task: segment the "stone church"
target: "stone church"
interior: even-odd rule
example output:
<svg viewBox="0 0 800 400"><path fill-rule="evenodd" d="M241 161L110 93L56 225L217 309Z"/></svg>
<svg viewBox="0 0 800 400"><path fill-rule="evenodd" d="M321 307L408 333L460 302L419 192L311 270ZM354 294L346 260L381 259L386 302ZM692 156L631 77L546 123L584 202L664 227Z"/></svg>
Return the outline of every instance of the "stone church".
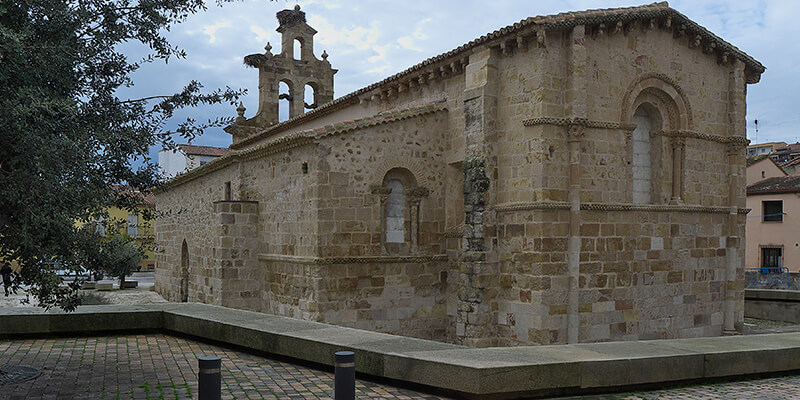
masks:
<svg viewBox="0 0 800 400"><path fill-rule="evenodd" d="M313 50L315 32L299 7L277 13L282 42L279 54L270 47L243 60L259 74L259 108L250 119L240 105L237 120L225 130L233 136L228 154L169 181L157 195L157 241L156 290L170 300L206 303L407 336L453 342L477 347L713 336L740 330L743 322L743 271L745 204L746 88L760 79L762 64L662 2L636 7L572 12L524 19L350 94L334 99L334 73L326 53ZM278 102L289 104L289 120L278 122ZM314 102L303 101L306 85L314 89ZM293 41L301 44L300 59L293 59ZM279 94L280 82L289 89Z"/></svg>

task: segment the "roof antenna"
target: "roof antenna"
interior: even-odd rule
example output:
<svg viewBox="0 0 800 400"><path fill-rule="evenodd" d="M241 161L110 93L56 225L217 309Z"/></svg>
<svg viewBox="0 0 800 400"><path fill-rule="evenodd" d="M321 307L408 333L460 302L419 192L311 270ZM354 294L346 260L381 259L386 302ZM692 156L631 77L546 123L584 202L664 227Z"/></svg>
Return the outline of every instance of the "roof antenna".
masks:
<svg viewBox="0 0 800 400"><path fill-rule="evenodd" d="M755 127L755 143L758 143L758 121L757 117L754 121Z"/></svg>

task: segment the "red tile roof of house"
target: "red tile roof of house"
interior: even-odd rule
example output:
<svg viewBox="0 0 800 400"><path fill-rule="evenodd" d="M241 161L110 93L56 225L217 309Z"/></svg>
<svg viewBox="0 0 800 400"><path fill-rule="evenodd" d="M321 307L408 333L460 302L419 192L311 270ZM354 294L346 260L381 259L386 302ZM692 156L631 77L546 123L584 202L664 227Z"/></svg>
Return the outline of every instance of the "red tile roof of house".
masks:
<svg viewBox="0 0 800 400"><path fill-rule="evenodd" d="M748 186L747 187L747 195L768 194L791 193L800 192L800 175L790 175L786 176L776 177L766 179Z"/></svg>

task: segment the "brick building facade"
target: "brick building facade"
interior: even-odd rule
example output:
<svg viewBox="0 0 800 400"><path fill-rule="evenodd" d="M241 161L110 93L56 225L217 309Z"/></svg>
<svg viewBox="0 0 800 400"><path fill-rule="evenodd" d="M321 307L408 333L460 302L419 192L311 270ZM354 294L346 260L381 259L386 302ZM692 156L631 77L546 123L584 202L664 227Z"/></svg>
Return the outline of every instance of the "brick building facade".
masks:
<svg viewBox="0 0 800 400"><path fill-rule="evenodd" d="M314 33L299 8L278 13L284 51L247 56L245 62L259 70L260 105L255 117L246 119L242 107L236 123L226 129L234 137L229 154L175 179L157 197L157 208L166 214L155 223L160 252L156 269L156 289L171 300L197 301L415 337L449 341L478 347L709 336L742 328L743 294L746 85L758 82L764 66L662 2L638 7L589 11L530 18L477 39L370 86L333 100L333 73L325 53L319 61L312 51ZM291 119L277 123L277 99L289 99ZM300 89L309 83L318 95L313 104L303 103ZM302 44L301 60L290 60L292 39ZM276 87L286 81L291 93L279 95Z"/></svg>

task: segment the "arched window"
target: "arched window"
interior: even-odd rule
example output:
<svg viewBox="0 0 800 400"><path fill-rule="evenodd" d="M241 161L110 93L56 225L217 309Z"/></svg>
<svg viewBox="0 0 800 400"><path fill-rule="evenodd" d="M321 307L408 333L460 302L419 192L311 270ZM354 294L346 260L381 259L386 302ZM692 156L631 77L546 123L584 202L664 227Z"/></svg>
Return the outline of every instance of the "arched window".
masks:
<svg viewBox="0 0 800 400"><path fill-rule="evenodd" d="M302 56L302 43L300 39L297 39L293 40L293 59L296 60L300 60Z"/></svg>
<svg viewBox="0 0 800 400"><path fill-rule="evenodd" d="M184 239L182 244L181 253L181 275L180 298L180 302L188 302L189 276L189 259L188 246L186 240Z"/></svg>
<svg viewBox="0 0 800 400"><path fill-rule="evenodd" d="M648 204L651 200L651 153L650 132L652 128L652 121L644 108L640 106L635 112L633 120L636 125L636 128L633 133L633 158L632 162L633 176L633 203L638 204Z"/></svg>
<svg viewBox="0 0 800 400"><path fill-rule="evenodd" d="M381 207L382 211L381 232L383 252L393 254L406 254L416 251L420 240L420 208L421 200L429 193L426 189L418 187L416 179L410 171L404 168L393 168L386 173L383 180L383 184L374 188L374 193L381 193Z"/></svg>
<svg viewBox="0 0 800 400"><path fill-rule="evenodd" d="M651 137L651 132L661 130L661 115L657 107L650 103L642 103L637 107L633 117L633 122L636 126L632 136L632 176L633 204L649 204L658 202L660 197L658 181L661 177L660 164L659 160L661 156L660 142Z"/></svg>
<svg viewBox="0 0 800 400"><path fill-rule="evenodd" d="M313 83L309 83L305 85L304 96L304 109L315 109L318 105L316 99L316 85Z"/></svg>
<svg viewBox="0 0 800 400"><path fill-rule="evenodd" d="M279 122L287 121L290 117L290 111L291 107L292 95L293 91L289 81L284 80L279 82L279 86L278 91L279 95L278 110Z"/></svg>
<svg viewBox="0 0 800 400"><path fill-rule="evenodd" d="M391 190L385 205L386 224L385 233L385 239L387 243L401 243L405 242L405 198L404 187L401 181L396 179L390 179L385 186Z"/></svg>

